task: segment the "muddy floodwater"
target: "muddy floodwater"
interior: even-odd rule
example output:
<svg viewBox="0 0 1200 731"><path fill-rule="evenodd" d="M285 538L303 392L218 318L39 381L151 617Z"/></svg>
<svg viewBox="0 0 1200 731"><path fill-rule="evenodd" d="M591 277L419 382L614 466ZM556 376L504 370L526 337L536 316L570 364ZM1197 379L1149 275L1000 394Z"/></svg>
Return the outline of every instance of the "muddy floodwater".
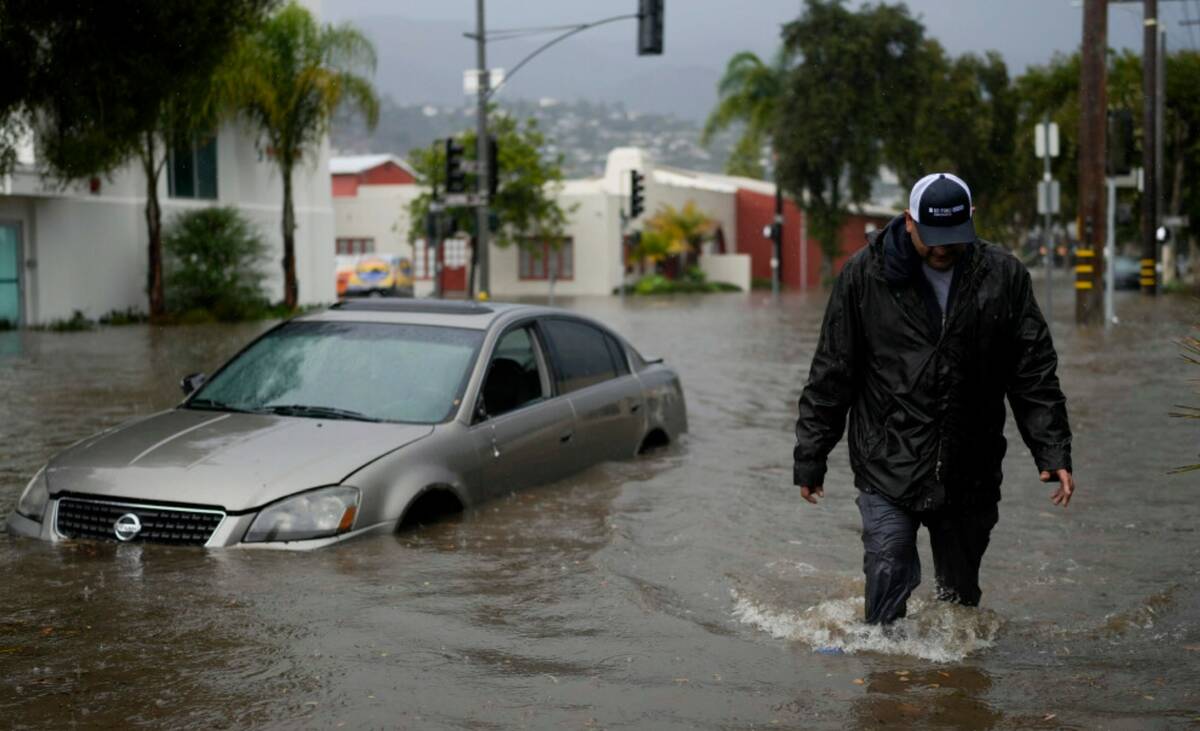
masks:
<svg viewBox="0 0 1200 731"><path fill-rule="evenodd" d="M1173 728L1200 725L1200 474L1168 476L1173 467L1200 461L1200 423L1168 416L1176 404L1200 405L1194 389L1200 368L1182 361L1176 341L1200 321L1200 302L1178 296L1149 303L1135 294L1120 298L1121 325L1112 331L1075 329L1069 289L1056 300L1054 332L1073 430L1079 492L1067 511L1055 508L1010 420L1001 517L983 566L981 610L950 607L932 601L932 565L924 533L919 548L927 570L900 639L888 639L862 626L860 527L844 443L834 451L823 504L807 505L790 482L795 405L815 347L825 295L731 295L655 300L583 299L560 303L608 322L647 354L662 355L682 373L692 431L681 443L636 461L604 465L562 483L500 499L447 523L305 553L80 543L52 545L0 534L0 721L4 727L383 728L442 729L541 728L709 729L934 726L973 728ZM213 368L268 324L155 329L138 325L82 333L0 332L0 509L7 515L28 479L51 454L90 433L178 402L180 375Z"/></svg>

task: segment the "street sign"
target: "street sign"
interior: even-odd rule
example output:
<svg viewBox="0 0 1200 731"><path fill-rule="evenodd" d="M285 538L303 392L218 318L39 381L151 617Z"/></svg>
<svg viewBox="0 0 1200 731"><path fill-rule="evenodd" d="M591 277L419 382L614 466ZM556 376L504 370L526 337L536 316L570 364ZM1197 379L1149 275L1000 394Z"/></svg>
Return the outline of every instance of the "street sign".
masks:
<svg viewBox="0 0 1200 731"><path fill-rule="evenodd" d="M479 73L478 69L468 69L463 71L463 88L464 94L469 96L476 95L479 89ZM487 74L487 88L494 89L503 84L505 77L505 72L503 68L496 68L490 70Z"/></svg>
<svg viewBox="0 0 1200 731"><path fill-rule="evenodd" d="M459 207L476 207L486 205L486 199L477 193L451 193L443 196L442 201L444 206L448 208Z"/></svg>
<svg viewBox="0 0 1200 731"><path fill-rule="evenodd" d="M1037 125L1035 136L1035 151L1036 157L1040 159L1047 156L1047 148L1049 151L1049 157L1054 158L1058 157L1060 152L1059 147L1059 131L1057 123L1051 122L1047 124L1043 122Z"/></svg>
<svg viewBox="0 0 1200 731"><path fill-rule="evenodd" d="M1043 215L1055 215L1059 213L1060 205L1060 183L1056 180L1038 182L1038 214Z"/></svg>
<svg viewBox="0 0 1200 731"><path fill-rule="evenodd" d="M1173 216L1169 215L1163 217L1162 224L1167 227L1184 228L1188 227L1188 216Z"/></svg>

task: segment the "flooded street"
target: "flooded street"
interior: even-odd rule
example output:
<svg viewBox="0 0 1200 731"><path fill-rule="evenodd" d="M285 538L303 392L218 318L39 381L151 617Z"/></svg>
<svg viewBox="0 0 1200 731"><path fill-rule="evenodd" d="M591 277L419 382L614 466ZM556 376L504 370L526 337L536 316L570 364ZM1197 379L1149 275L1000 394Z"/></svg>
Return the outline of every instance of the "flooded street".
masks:
<svg viewBox="0 0 1200 731"><path fill-rule="evenodd" d="M1121 326L1111 331L1074 329L1071 290L1056 298L1054 333L1072 426L1079 491L1066 512L1053 506L1010 419L1001 518L982 566L983 608L974 611L932 601L932 563L924 531L919 544L926 573L900 639L888 639L862 626L860 520L844 442L832 453L824 503L809 506L791 484L792 427L827 295L729 295L668 299L582 299L562 304L608 322L647 355L661 355L682 374L692 431L683 442L638 460L601 466L561 484L509 496L449 522L392 536L366 538L312 554L84 543L51 545L0 534L0 717L14 728L83 726L435 728L858 728L892 724L976 728L1163 728L1200 724L1200 484L1195 474L1168 476L1170 469L1200 460L1198 422L1169 418L1174 404L1200 404L1191 382L1200 371L1181 360L1176 342L1198 320L1200 305L1188 298L1118 298ZM211 370L269 324L159 328L134 326L81 333L0 332L0 511L10 512L27 480L52 453L91 433L178 402L181 375Z"/></svg>

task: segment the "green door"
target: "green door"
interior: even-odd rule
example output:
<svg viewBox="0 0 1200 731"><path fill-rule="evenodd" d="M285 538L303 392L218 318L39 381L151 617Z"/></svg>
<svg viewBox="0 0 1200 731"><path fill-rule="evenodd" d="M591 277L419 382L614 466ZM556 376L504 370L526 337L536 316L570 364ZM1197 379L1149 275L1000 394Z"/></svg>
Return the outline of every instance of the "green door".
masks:
<svg viewBox="0 0 1200 731"><path fill-rule="evenodd" d="M21 325L21 290L20 273L21 253L20 230L17 224L0 223L0 319L12 326Z"/></svg>

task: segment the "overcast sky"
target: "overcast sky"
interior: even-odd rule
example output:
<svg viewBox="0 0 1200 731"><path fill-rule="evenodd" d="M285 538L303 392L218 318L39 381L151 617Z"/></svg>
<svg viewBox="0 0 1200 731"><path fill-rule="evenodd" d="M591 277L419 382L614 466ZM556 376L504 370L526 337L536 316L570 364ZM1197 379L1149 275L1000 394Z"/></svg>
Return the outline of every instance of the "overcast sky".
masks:
<svg viewBox="0 0 1200 731"><path fill-rule="evenodd" d="M620 98L625 87L635 92L640 78L650 87L698 78L696 89L709 89L732 53L747 49L768 57L778 46L780 25L798 16L802 0L666 0L665 54L660 58L637 58L634 52L634 22L627 21L587 31L547 51L513 79L506 94L528 98L574 95L579 98ZM474 46L459 34L474 27L475 0L322 0L322 11L326 20L355 22L377 41L381 59L377 80L381 88L404 102L461 100L461 71L474 65ZM954 54L991 49L1000 50L1014 73L1049 60L1055 52L1075 51L1081 37L1082 11L1073 0L909 0L908 7L925 25L928 32ZM487 0L487 27L491 29L572 23L636 12L637 0ZM1200 40L1200 27L1180 25L1187 18L1200 19L1200 0L1166 0L1159 5L1170 48L1196 48ZM1141 3L1110 4L1110 45L1141 48ZM532 41L517 40L490 44L488 66L509 68L537 45ZM637 107L637 94L631 94L630 106ZM653 94L644 102L653 105Z"/></svg>

